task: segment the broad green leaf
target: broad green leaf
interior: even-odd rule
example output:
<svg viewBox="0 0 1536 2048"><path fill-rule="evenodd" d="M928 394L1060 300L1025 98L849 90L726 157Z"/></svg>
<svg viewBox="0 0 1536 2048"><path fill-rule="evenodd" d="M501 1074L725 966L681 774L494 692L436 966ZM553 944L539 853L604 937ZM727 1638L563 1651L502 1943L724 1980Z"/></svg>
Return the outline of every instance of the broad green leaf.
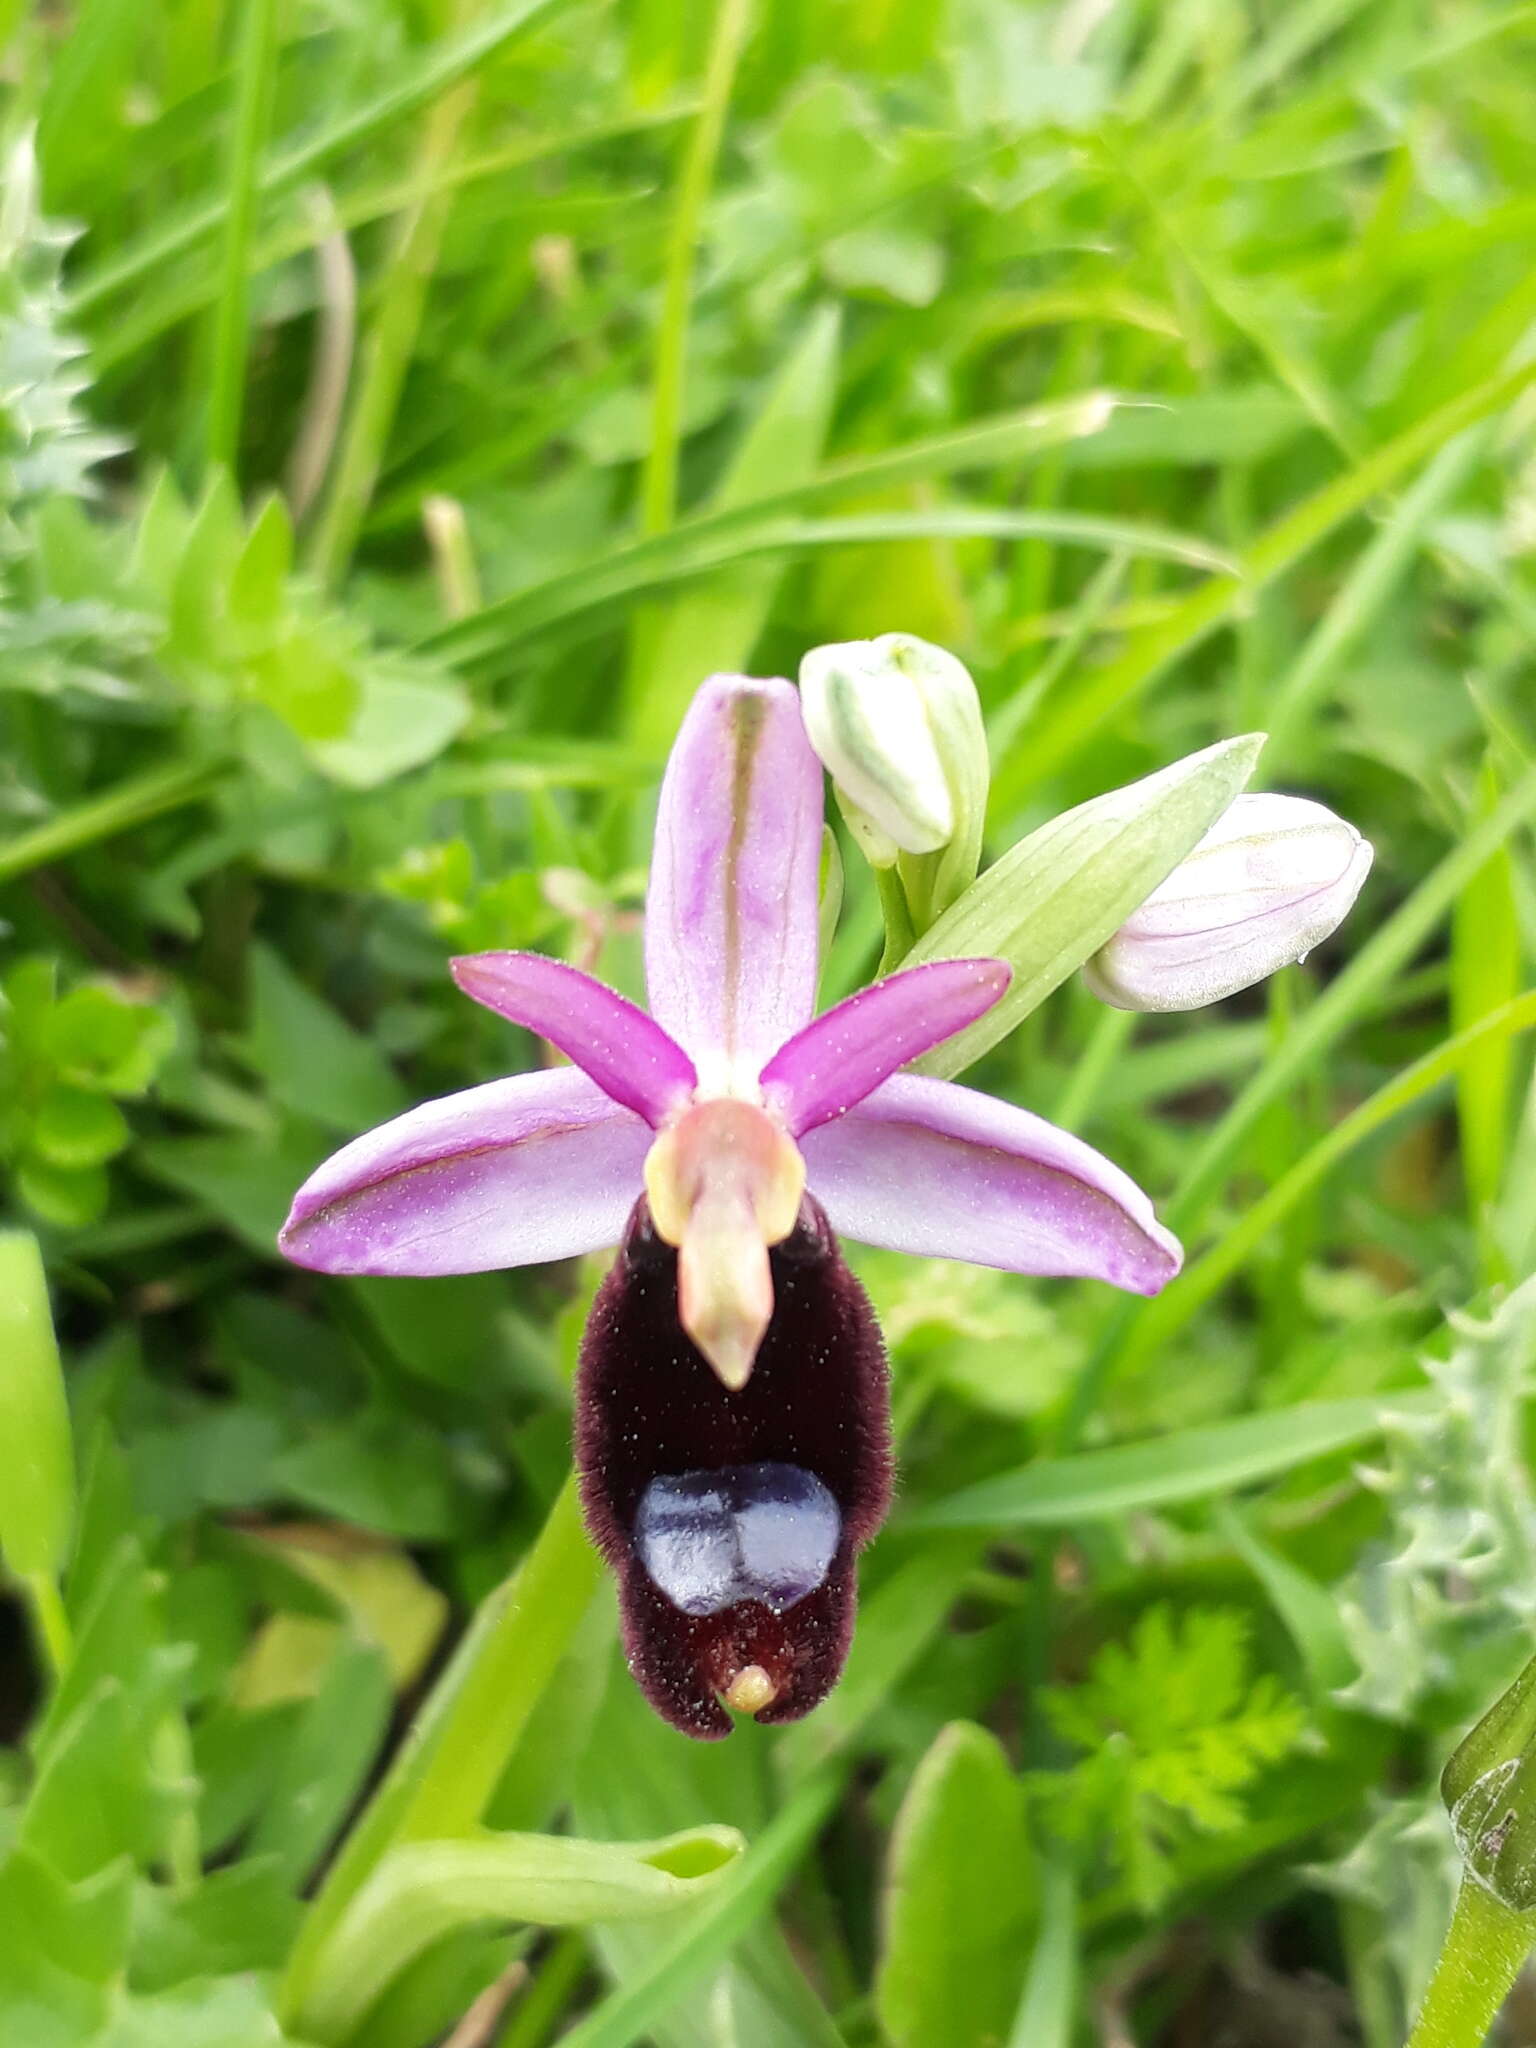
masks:
<svg viewBox="0 0 1536 2048"><path fill-rule="evenodd" d="M0 1558L18 1577L55 1580L66 1560L75 1513L76 1487L71 1431L62 1371L38 1243L28 1232L0 1231L0 1439L6 1446L6 1471L0 1489Z"/></svg>
<svg viewBox="0 0 1536 2048"><path fill-rule="evenodd" d="M953 1722L941 1732L913 1775L892 1831L885 1883L882 1944L874 1997L884 2033L897 2048L994 2048L1002 2041L1018 1990L1021 1953L1036 1912L1038 1876L1026 1828L1023 1791L994 1735L970 1722Z"/></svg>
<svg viewBox="0 0 1536 2048"><path fill-rule="evenodd" d="M294 1192L323 1155L325 1146L308 1127L295 1125L280 1134L262 1138L249 1135L156 1139L138 1145L133 1158L148 1174L191 1196L256 1252L276 1261L276 1236L288 1212Z"/></svg>
<svg viewBox="0 0 1536 2048"><path fill-rule="evenodd" d="M742 1840L732 1829L700 1827L649 1843L611 1844L536 1835L476 1835L462 1840L417 1842L391 1850L350 1905L328 1947L326 1964L299 2014L301 2029L321 2043L342 2041L390 1979L429 1943L463 1924L492 1920L565 1925L666 1913L709 1891L741 1852Z"/></svg>
<svg viewBox="0 0 1536 2048"><path fill-rule="evenodd" d="M435 758L461 732L471 713L464 691L446 677L438 681L375 656L361 671L362 697L350 725L340 736L314 740L309 751L324 774L353 789L372 789Z"/></svg>
<svg viewBox="0 0 1536 2048"><path fill-rule="evenodd" d="M1206 1498L1283 1474L1314 1459L1368 1442L1381 1433L1389 1413L1425 1412L1434 1397L1406 1393L1379 1401L1365 1398L1314 1403L1181 1430L1153 1440L1047 1460L975 1484L917 1511L908 1520L908 1527L995 1530L1029 1527L1059 1527Z"/></svg>
<svg viewBox="0 0 1536 2048"><path fill-rule="evenodd" d="M120 1109L109 1097L61 1084L50 1088L39 1103L30 1136L31 1145L52 1165L69 1171L99 1166L122 1150L129 1140L129 1126Z"/></svg>
<svg viewBox="0 0 1536 2048"><path fill-rule="evenodd" d="M1128 915L1183 859L1244 787L1259 756L1263 736L1253 735L1209 747L1118 791L1091 800L1038 828L985 871L903 958L903 967L939 959L990 956L1009 961L1015 976L1003 999L982 1018L919 1062L922 1072L948 1077L972 1063L1016 1026L1112 935Z"/></svg>
<svg viewBox="0 0 1536 2048"><path fill-rule="evenodd" d="M259 943L249 953L251 1023L247 1049L274 1100L300 1115L349 1135L394 1116L407 1106L407 1097L385 1056L376 1045L301 981L278 952Z"/></svg>
<svg viewBox="0 0 1536 2048"><path fill-rule="evenodd" d="M231 577L228 598L231 621L241 628L271 628L282 615L293 557L293 526L284 500L275 494L267 498L251 525Z"/></svg>

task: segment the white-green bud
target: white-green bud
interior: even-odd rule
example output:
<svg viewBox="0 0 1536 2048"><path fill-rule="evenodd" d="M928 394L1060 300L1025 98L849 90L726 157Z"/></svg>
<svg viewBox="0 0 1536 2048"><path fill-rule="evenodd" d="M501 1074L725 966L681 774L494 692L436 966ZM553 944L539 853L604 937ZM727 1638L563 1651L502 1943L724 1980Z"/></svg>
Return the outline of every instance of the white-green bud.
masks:
<svg viewBox="0 0 1536 2048"><path fill-rule="evenodd" d="M1088 985L1101 1000L1121 1009L1146 1012L1189 1011L1223 999L1300 959L1337 928L1355 901L1371 865L1374 850L1352 826L1318 803L1291 795L1240 795L1184 861L1158 886L1083 969Z"/></svg>
<svg viewBox="0 0 1536 2048"><path fill-rule="evenodd" d="M811 650L801 661L799 679L804 717L812 744L829 773L850 829L873 866L889 868L902 858L903 874L921 928L969 886L977 868L989 779L985 733L974 683L965 666L949 653L910 634L890 633L871 640L829 644Z"/></svg>

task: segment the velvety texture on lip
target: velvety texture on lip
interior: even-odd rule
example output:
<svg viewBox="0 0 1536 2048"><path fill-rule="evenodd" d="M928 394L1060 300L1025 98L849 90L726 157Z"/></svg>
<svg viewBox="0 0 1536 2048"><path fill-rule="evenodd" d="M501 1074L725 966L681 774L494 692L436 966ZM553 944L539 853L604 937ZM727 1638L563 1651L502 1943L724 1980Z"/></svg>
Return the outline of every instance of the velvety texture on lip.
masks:
<svg viewBox="0 0 1536 2048"><path fill-rule="evenodd" d="M676 1255L654 1235L643 1200L634 1210L624 1245L596 1297L583 1344L577 1383L576 1457L588 1527L619 1580L626 1649L635 1677L659 1713L688 1734L719 1738L733 1725L717 1696L746 1665L761 1665L779 1690L757 1717L765 1722L798 1719L823 1699L840 1674L854 1622L854 1558L883 1521L892 1488L887 1377L883 1345L867 1296L846 1265L820 1208L808 1200L794 1234L772 1252L775 1310L750 1379L739 1392L728 1391L685 1336L676 1317ZM706 1616L687 1616L653 1585L635 1549L634 1527L643 1496L657 1477L768 1462L795 1465L815 1475L832 1493L842 1516L841 1536L826 1579L814 1592L779 1614L748 1600Z"/></svg>

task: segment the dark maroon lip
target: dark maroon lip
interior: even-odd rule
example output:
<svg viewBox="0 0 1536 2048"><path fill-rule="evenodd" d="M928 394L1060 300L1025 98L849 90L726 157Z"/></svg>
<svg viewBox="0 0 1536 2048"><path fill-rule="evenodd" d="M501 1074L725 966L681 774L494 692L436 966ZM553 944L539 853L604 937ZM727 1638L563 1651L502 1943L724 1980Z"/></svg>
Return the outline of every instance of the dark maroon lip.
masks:
<svg viewBox="0 0 1536 2048"><path fill-rule="evenodd" d="M865 1292L846 1264L822 1209L807 1196L795 1232L771 1253L775 1311L745 1388L729 1391L682 1331L677 1318L676 1254L654 1234L644 1199L635 1206L621 1250L597 1294L585 1333L577 1382L576 1459L588 1529L618 1578L627 1656L637 1681L659 1714L691 1736L720 1738L734 1725L719 1696L754 1666L773 1696L756 1714L765 1723L797 1719L819 1704L839 1678L852 1635L856 1598L855 1559L886 1517L892 1482L887 1366L880 1332ZM837 1502L840 1537L821 1584L777 1613L761 1599L741 1599L710 1614L687 1615L653 1583L637 1550L634 1532L642 1501L655 1480L769 1464L813 1474Z"/></svg>

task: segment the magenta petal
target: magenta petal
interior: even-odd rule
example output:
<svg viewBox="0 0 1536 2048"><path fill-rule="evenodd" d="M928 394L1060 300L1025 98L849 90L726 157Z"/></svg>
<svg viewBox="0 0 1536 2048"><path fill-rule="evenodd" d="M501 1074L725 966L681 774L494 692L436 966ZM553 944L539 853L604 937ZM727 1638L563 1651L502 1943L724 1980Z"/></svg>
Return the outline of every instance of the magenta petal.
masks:
<svg viewBox="0 0 1536 2048"><path fill-rule="evenodd" d="M1011 969L1001 960L974 959L933 962L900 972L861 991L816 1018L778 1050L761 1073L762 1086L796 1137L847 1112L901 1067L977 1019L1001 997L1011 980Z"/></svg>
<svg viewBox="0 0 1536 2048"><path fill-rule="evenodd" d="M653 1135L643 1119L616 1105L584 1073L562 1067L497 1081L421 1105L345 1146L315 1171L300 1189L279 1239L280 1249L297 1264L336 1273L432 1276L488 1270L564 1258L616 1243L641 1186L643 1163Z"/></svg>
<svg viewBox="0 0 1536 2048"><path fill-rule="evenodd" d="M476 1001L541 1036L567 1054L613 1100L657 1125L693 1091L697 1078L692 1061L677 1043L639 1007L581 970L551 958L529 952L488 952L454 959L450 968L459 987Z"/></svg>
<svg viewBox="0 0 1536 2048"><path fill-rule="evenodd" d="M858 1240L921 1256L947 1257L1026 1273L1097 1278L1136 1293L1154 1294L1179 1271L1183 1256L1176 1239L1156 1222L1148 1198L1124 1173L1080 1140L1021 1109L949 1082L897 1075L848 1115L809 1134L803 1143L810 1187L838 1231Z"/></svg>
<svg viewBox="0 0 1536 2048"><path fill-rule="evenodd" d="M674 744L661 791L646 910L646 965L651 1010L660 1023L697 1059L717 1050L755 1069L810 1017L814 1008L818 934L817 904L822 832L822 772L804 731L797 693L786 681L716 675L697 691Z"/></svg>

